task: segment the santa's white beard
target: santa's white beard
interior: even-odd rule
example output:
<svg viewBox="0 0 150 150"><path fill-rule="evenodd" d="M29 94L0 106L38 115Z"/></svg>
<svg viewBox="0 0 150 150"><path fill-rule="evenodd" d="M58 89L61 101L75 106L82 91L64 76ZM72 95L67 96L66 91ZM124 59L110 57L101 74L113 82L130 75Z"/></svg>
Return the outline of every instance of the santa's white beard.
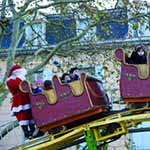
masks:
<svg viewBox="0 0 150 150"><path fill-rule="evenodd" d="M20 78L21 80L25 80L27 78L25 77L27 73L26 69L22 68L20 69L16 69L18 70L13 71L12 76L14 76Z"/></svg>

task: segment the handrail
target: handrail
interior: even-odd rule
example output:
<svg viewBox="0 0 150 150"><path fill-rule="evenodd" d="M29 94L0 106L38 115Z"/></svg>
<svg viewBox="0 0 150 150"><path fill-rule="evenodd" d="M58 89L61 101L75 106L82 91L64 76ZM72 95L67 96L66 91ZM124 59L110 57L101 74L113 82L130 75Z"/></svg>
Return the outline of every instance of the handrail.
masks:
<svg viewBox="0 0 150 150"><path fill-rule="evenodd" d="M16 127L19 126L18 121L12 121L10 122L9 122L0 126L0 140L3 138L11 131ZM3 128L3 129L2 130L2 128Z"/></svg>

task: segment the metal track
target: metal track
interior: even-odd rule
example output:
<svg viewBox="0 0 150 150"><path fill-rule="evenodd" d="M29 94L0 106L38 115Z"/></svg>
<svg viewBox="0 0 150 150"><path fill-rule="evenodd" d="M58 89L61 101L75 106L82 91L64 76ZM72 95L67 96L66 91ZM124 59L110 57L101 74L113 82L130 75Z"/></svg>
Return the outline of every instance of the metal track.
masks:
<svg viewBox="0 0 150 150"><path fill-rule="evenodd" d="M76 141L85 138L89 136L90 137L88 134L89 130L94 136L95 137L93 139L97 142L108 142L114 139L118 139L121 135L127 134L129 129L136 126L140 123L143 122L150 121L150 107L145 107L147 108L144 108L129 110L117 112L112 111L111 114L103 118L87 123L81 125L58 133L56 134L48 135L42 138L36 139L24 144L20 145L16 147L12 148L12 150L46 150L57 150L68 146L73 144L71 143L76 143ZM87 138L87 143L92 139Z"/></svg>

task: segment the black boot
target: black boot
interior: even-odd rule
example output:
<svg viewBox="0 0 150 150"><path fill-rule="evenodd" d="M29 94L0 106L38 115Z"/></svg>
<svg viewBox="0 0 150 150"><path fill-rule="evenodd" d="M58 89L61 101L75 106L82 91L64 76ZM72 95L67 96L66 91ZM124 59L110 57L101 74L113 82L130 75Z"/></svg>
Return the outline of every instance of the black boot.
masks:
<svg viewBox="0 0 150 150"><path fill-rule="evenodd" d="M35 130L35 124L29 124L30 133L31 133L32 135Z"/></svg>
<svg viewBox="0 0 150 150"><path fill-rule="evenodd" d="M28 129L28 126L26 125L22 125L24 126L21 126L24 133L25 138L29 138L30 140L31 136L31 135Z"/></svg>

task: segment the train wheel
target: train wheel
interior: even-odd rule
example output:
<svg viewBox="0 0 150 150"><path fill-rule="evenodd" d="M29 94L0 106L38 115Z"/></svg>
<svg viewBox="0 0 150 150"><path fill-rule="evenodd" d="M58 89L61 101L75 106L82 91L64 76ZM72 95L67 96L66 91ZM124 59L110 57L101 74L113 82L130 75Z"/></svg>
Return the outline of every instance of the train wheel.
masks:
<svg viewBox="0 0 150 150"><path fill-rule="evenodd" d="M148 102L138 102L134 103L129 103L128 106L129 109L135 109L139 108L148 107L150 106L150 103Z"/></svg>
<svg viewBox="0 0 150 150"><path fill-rule="evenodd" d="M65 126L62 126L54 128L48 130L49 135L50 134L54 134L62 132L66 130L66 127Z"/></svg>

